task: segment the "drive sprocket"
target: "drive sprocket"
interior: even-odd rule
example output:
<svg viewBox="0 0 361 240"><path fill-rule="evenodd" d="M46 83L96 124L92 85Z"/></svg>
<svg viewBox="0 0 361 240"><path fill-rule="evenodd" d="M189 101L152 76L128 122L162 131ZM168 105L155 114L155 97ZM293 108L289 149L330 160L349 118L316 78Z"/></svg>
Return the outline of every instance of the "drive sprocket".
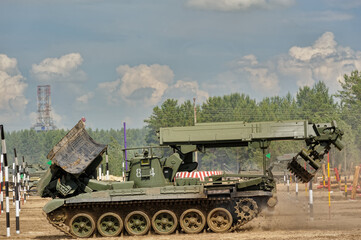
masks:
<svg viewBox="0 0 361 240"><path fill-rule="evenodd" d="M235 230L239 230L241 226L242 226L250 221L257 216L259 212L259 208L258 207L257 202L250 198L245 198L239 200L234 207L235 209L235 213L237 214L238 220L235 227Z"/></svg>

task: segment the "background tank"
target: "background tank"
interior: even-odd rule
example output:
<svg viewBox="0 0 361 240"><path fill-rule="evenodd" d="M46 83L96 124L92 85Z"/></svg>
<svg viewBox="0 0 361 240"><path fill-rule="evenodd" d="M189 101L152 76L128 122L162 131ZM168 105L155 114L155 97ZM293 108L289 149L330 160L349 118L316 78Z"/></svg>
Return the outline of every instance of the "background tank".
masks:
<svg viewBox="0 0 361 240"><path fill-rule="evenodd" d="M308 132L308 122L292 123L253 123L257 125L242 123L220 123L189 127L160 129L159 138L163 147L146 147L123 149L136 152L128 162L129 167L125 182L102 182L94 179L94 173L101 160L106 147L93 141L84 129L84 124L80 121L54 148L47 156L53 163L38 185L40 196L54 198L45 205L43 209L50 223L67 234L76 237L89 237L96 233L103 236L117 236L123 231L130 235L144 235L151 229L157 234L171 234L177 229L186 233L198 233L207 227L214 232L224 232L237 229L257 216L264 207L273 208L277 203L275 182L269 170L264 167L264 174L255 175L235 174L225 174L206 177L202 182L197 178L175 178L177 172L191 172L197 168L197 163L193 161L192 153L197 150L204 151L209 147L226 147L255 145L266 151L270 141L291 138L284 131L280 137L279 131L270 132L269 127L286 127L295 139L310 139L318 136ZM328 134L330 138L324 138L321 149L314 150L320 155L342 137L341 133L334 138L334 131L324 131L323 134ZM246 132L248 137L234 135L236 129L239 134ZM249 129L256 131L254 137L248 134ZM205 131L207 135L201 136L196 131ZM326 125L335 129L339 130L330 124Z"/></svg>
<svg viewBox="0 0 361 240"><path fill-rule="evenodd" d="M46 166L39 164L30 164L26 166L27 173L29 176L29 180L28 185L29 183L29 194L31 195L35 195L37 191L36 189L37 187L38 182L45 173L48 167L49 166L44 167Z"/></svg>

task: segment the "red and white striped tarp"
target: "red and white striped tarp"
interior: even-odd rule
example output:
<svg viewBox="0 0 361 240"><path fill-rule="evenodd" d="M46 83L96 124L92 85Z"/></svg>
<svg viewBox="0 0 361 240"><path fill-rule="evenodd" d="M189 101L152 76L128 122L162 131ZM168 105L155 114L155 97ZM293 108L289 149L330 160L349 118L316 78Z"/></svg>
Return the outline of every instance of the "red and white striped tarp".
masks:
<svg viewBox="0 0 361 240"><path fill-rule="evenodd" d="M199 171L195 172L177 172L175 178L200 178L201 181L204 181L204 178L207 177L217 175L221 175L224 173L221 171Z"/></svg>

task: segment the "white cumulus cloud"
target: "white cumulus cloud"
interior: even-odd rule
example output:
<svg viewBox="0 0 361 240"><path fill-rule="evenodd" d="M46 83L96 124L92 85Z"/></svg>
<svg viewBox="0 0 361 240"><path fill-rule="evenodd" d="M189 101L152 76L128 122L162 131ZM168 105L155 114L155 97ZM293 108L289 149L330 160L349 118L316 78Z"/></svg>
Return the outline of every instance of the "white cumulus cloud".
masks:
<svg viewBox="0 0 361 240"><path fill-rule="evenodd" d="M98 85L99 89L105 91L108 99L108 103L115 104L120 102L120 100L124 100L128 103L137 103L142 104L145 106L153 106L159 103L166 98L173 98L182 101L196 97L203 100L208 99L208 93L200 89L197 82L191 81L179 80L174 84L174 74L169 66L156 64L150 65L141 64L137 66L131 67L128 65L121 65L116 69L119 76L117 80L110 82L103 82Z"/></svg>
<svg viewBox="0 0 361 240"><path fill-rule="evenodd" d="M0 54L0 122L6 123L11 121L12 122L22 118L24 114L24 111L28 102L24 94L27 87L27 83L25 83L24 78L19 71L17 67L17 60L14 58L10 58L4 54Z"/></svg>
<svg viewBox="0 0 361 240"><path fill-rule="evenodd" d="M341 46L335 41L333 32L326 32L315 41L313 45L302 47L297 46L291 47L288 54L279 58L278 65L279 73L285 75L291 79L295 79L298 86L310 86L317 81L324 81L329 87L332 93L340 89L339 81L343 81L343 74L349 74L352 70L361 69L361 52L352 50L351 48Z"/></svg>
<svg viewBox="0 0 361 240"><path fill-rule="evenodd" d="M116 102L119 97L128 102L142 102L147 105L154 105L158 103L166 90L173 81L174 73L168 66L156 64L148 65L142 64L131 68L129 65L121 65L117 68L117 72L120 76L120 78L112 82L106 82L99 84L99 88L107 90L110 94L110 102Z"/></svg>
<svg viewBox="0 0 361 240"><path fill-rule="evenodd" d="M277 95L280 89L278 76L275 74L274 69L272 62L263 63L259 63L256 57L252 54L241 57L241 59L236 61L233 65L234 69L233 70L234 74L240 75L240 78L245 77L250 85L252 89L263 94L268 95Z"/></svg>
<svg viewBox="0 0 361 240"><path fill-rule="evenodd" d="M204 10L227 11L243 11L251 9L267 9L269 10L281 8L288 7L294 4L296 0L188 0L186 4L188 7L200 9Z"/></svg>
<svg viewBox="0 0 361 240"><path fill-rule="evenodd" d="M271 95L276 95L278 94L280 89L278 76L274 73L269 71L269 69L265 68L255 68L245 67L244 70L245 71L249 73L249 79L252 89L256 90L267 94L272 93Z"/></svg>
<svg viewBox="0 0 361 240"><path fill-rule="evenodd" d="M237 61L237 65L249 65L254 66L258 64L259 64L257 60L257 57L255 55L251 54L249 55L244 56L239 60Z"/></svg>
<svg viewBox="0 0 361 240"><path fill-rule="evenodd" d="M14 58L10 58L6 55L4 54L0 54L0 71L9 73L10 74L16 74L18 73L17 64L17 60Z"/></svg>
<svg viewBox="0 0 361 240"><path fill-rule="evenodd" d="M48 80L57 81L65 81L84 80L86 74L81 70L79 68L83 61L83 59L79 53L71 53L57 58L47 58L38 64L32 64L32 72L37 79L41 81L50 81Z"/></svg>
<svg viewBox="0 0 361 240"><path fill-rule="evenodd" d="M179 80L172 86L168 88L165 94L165 98L171 98L176 99L180 102L183 102L187 100L192 100L194 96L195 97L197 98L197 102L205 102L209 97L209 96L208 92L201 90L197 82L193 81Z"/></svg>
<svg viewBox="0 0 361 240"><path fill-rule="evenodd" d="M320 38L316 40L313 46L303 47L299 47L295 46L289 49L289 55L296 60L307 61L311 60L313 58L319 57L323 58L331 55L336 53L336 48L335 48L337 44L335 40L334 39L334 35L330 32L325 32Z"/></svg>
<svg viewBox="0 0 361 240"><path fill-rule="evenodd" d="M83 95L77 98L76 97L76 101L80 102L81 103L86 104L88 103L90 99L94 97L94 93L93 92L89 92L89 93Z"/></svg>
<svg viewBox="0 0 361 240"><path fill-rule="evenodd" d="M327 10L329 11L325 11L317 12L319 11L307 13L302 17L304 21L308 21L313 22L317 21L322 22L328 22L343 21L347 21L353 19L354 17L352 14L344 12L335 11L331 11Z"/></svg>
<svg viewBox="0 0 361 240"><path fill-rule="evenodd" d="M323 81L329 88L331 93L334 93L341 89L340 81L343 81L344 74L350 74L352 71L361 69L361 51L356 51L348 47L342 46L338 44L332 32L325 32L309 46L294 46L289 49L288 53L281 55L275 56L268 60L260 62L252 53L232 62L228 71L219 75L219 81L211 88L216 89L221 89L225 85L232 86L232 90L239 89L251 88L255 93L259 93L263 96L278 95L281 91L286 92L295 87L311 86L318 81Z"/></svg>

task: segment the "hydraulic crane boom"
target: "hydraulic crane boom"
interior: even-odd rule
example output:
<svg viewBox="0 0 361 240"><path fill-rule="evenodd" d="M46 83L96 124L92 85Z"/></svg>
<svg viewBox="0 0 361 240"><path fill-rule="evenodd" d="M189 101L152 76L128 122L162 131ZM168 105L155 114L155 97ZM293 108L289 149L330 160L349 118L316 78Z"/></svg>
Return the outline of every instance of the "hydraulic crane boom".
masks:
<svg viewBox="0 0 361 240"><path fill-rule="evenodd" d="M183 153L191 152L194 145L193 151L197 150L202 151L207 148L227 147L248 146L258 147L264 150L268 148L271 141L292 140L304 140L309 149L302 149L293 159L288 165L288 169L296 175L301 181L306 182L310 181L319 167L324 155L329 151L333 144L337 149L342 150L343 146L341 140L343 133L336 125L336 122L317 124L310 123L304 119L299 121L260 122L248 123L238 122L201 123L194 126L184 127L178 127L160 128L159 135L160 145L169 145ZM307 170L296 160L299 155L313 170ZM265 170L265 154L263 154L264 161L264 172Z"/></svg>

